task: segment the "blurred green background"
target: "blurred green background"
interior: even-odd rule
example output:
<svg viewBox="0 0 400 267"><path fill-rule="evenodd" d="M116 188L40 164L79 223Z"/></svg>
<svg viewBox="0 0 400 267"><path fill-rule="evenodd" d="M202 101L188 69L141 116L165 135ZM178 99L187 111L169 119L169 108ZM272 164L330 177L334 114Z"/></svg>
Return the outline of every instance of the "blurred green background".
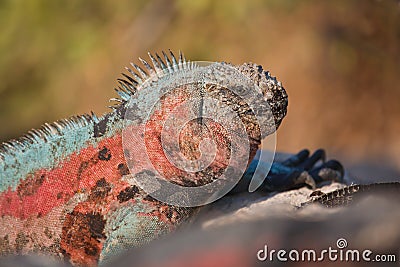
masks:
<svg viewBox="0 0 400 267"><path fill-rule="evenodd" d="M180 0L64 1L47 1L1 0L0 8L0 142L17 137L32 128L38 128L42 123L92 111L99 115L107 111L108 99L115 96L116 79L128 64L140 57L146 57L146 51L159 51L170 48L174 51L181 49L189 60L227 61L237 64L250 61L261 64L281 81L289 93L289 108L287 117L278 132L278 150L292 152L306 147L312 149L322 147L327 149L329 154L342 160L360 176L376 175L370 171L365 172L366 167L376 170L386 178L399 177L400 167L400 7L399 1L381 0L298 1L280 0L204 0L188 1ZM356 171L361 168L365 174Z"/></svg>

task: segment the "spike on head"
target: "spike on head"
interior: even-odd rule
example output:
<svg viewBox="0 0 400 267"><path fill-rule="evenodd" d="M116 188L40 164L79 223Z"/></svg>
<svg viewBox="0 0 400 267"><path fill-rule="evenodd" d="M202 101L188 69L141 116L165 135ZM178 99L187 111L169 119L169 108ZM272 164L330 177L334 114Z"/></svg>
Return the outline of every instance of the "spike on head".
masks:
<svg viewBox="0 0 400 267"><path fill-rule="evenodd" d="M153 66L153 68L156 72L157 73L163 72L161 71L163 70L160 66L158 62L149 51L148 53L149 57L152 62Z"/></svg>
<svg viewBox="0 0 400 267"><path fill-rule="evenodd" d="M185 59L183 54L179 49L179 66L183 66L182 65L185 61Z"/></svg>
<svg viewBox="0 0 400 267"><path fill-rule="evenodd" d="M123 76L127 79L128 79L132 86L133 85L137 85L139 83L131 77L127 75L124 73L122 73Z"/></svg>
<svg viewBox="0 0 400 267"><path fill-rule="evenodd" d="M138 83L142 83L142 78L131 69L127 67L124 68L132 75L136 82L137 81ZM133 63L129 63L132 65L133 67Z"/></svg>
<svg viewBox="0 0 400 267"><path fill-rule="evenodd" d="M175 56L171 50L169 50L171 57L172 63L173 63L172 65L174 69L174 70L178 70L179 69L178 64L178 63Z"/></svg>
<svg viewBox="0 0 400 267"><path fill-rule="evenodd" d="M160 56L159 57L158 53L155 53L157 59L161 66L162 70L168 69L167 68L167 67L164 63Z"/></svg>
<svg viewBox="0 0 400 267"><path fill-rule="evenodd" d="M153 67L145 60L139 57L139 59L144 66L148 71L150 74L153 74L155 71Z"/></svg>
<svg viewBox="0 0 400 267"><path fill-rule="evenodd" d="M147 73L140 67L137 65L133 63L131 63L132 67L139 73L142 79L142 80L146 80L148 77Z"/></svg>
<svg viewBox="0 0 400 267"><path fill-rule="evenodd" d="M171 71L172 73L172 64L169 58L165 52L163 50L162 53L164 57L164 59L167 65L167 67L170 73Z"/></svg>

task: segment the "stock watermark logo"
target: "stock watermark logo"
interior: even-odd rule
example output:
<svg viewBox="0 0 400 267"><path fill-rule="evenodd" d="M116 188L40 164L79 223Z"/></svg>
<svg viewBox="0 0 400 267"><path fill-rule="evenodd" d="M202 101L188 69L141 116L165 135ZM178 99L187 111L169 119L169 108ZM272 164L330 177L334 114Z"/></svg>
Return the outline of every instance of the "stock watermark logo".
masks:
<svg viewBox="0 0 400 267"><path fill-rule="evenodd" d="M137 91L127 103L124 119L124 129L122 135L124 154L131 176L132 181L153 198L171 205L185 207L193 207L208 204L222 197L234 187L245 172L250 156L253 156L259 144L255 140L268 135L267 148L273 154L261 154L262 167L256 169L248 191L254 191L264 180L272 164L275 150L275 121L269 105L260 88L250 79L233 66L222 63L200 62L184 62L185 66L166 74L158 73L139 85Z"/></svg>
<svg viewBox="0 0 400 267"><path fill-rule="evenodd" d="M362 250L348 248L348 244L347 240L343 238L338 238L334 247L329 246L328 248L320 250L310 249L305 249L301 250L295 249L288 250L284 249L269 249L267 245L263 245L265 247L257 252L257 260L264 262L272 262L276 261L281 262L319 262L323 261L342 262L396 262L397 258L395 254L377 254L368 249Z"/></svg>

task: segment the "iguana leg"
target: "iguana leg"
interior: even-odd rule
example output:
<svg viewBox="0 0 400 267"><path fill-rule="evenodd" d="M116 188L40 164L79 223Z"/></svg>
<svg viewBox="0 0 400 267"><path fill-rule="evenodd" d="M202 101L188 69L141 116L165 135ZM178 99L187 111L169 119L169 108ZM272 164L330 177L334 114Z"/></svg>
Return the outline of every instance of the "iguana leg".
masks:
<svg viewBox="0 0 400 267"><path fill-rule="evenodd" d="M331 160L325 163L326 154L324 150L319 149L310 156L310 152L307 150L303 150L282 162L274 162L271 168L259 190L272 191L283 191L301 187L302 186L307 185L314 189L318 183L325 181L343 181L344 170L342 165L337 160ZM246 171L238 185L231 191L234 192L246 191L258 164L266 164L261 161L253 160Z"/></svg>

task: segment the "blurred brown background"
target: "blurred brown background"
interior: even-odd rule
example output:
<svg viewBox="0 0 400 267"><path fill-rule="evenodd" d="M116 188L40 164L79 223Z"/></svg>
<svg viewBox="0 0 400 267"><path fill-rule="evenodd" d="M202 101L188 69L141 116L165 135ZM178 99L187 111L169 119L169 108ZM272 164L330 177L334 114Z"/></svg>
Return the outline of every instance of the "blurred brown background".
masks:
<svg viewBox="0 0 400 267"><path fill-rule="evenodd" d="M237 64L249 61L261 64L281 81L289 94L289 113L278 132L278 150L292 152L306 147L311 149L326 148L329 156L342 160L358 179L400 179L400 41L400 3L393 0L318 1L314 0L297 1L281 0L229 0L163 1L159 0L87 1L41 1L1 0L0 8L0 142L17 137L32 128L36 128L45 122L93 111L97 114L106 113L109 98L117 96L113 90L124 66L140 57L146 57L146 51L159 51L170 48L174 51L181 49L189 60L227 61Z"/></svg>

